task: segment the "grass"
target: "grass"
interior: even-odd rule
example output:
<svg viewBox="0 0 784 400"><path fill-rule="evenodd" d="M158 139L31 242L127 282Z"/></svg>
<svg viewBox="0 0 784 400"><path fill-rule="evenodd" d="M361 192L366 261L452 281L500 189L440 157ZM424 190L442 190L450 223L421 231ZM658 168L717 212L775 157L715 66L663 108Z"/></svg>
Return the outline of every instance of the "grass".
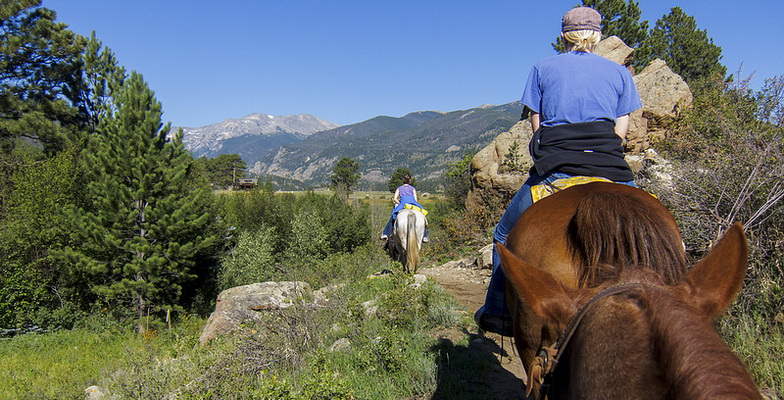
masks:
<svg viewBox="0 0 784 400"><path fill-rule="evenodd" d="M83 398L85 389L92 385L98 385L109 375L115 371L125 368L134 358L129 355L148 353L151 347L158 347L154 351L162 356L166 353L171 354L177 337L172 333L164 340L153 339L135 334L129 331L111 329L101 330L83 328L40 334L26 334L10 339L0 341L0 399L70 399Z"/></svg>
<svg viewBox="0 0 784 400"><path fill-rule="evenodd" d="M267 314L256 335L218 339L204 346L198 344L198 336L205 320L194 317L180 322L171 330L165 329L142 336L113 326L24 335L0 342L0 399L84 399L84 390L93 384L109 390L114 399L164 398L175 396L179 399L373 399L428 398L436 390L438 373L438 346L431 329L456 329L462 321L453 298L430 281L415 289L409 275L394 274L360 281L334 292L330 306L317 308L303 306ZM367 314L360 304L374 299L379 309L375 314ZM343 350L329 350L341 338L350 345Z"/></svg>
<svg viewBox="0 0 784 400"><path fill-rule="evenodd" d="M784 329L780 323L772 323L761 316L750 313L733 318L724 318L720 324L720 332L729 346L746 364L756 384L767 394L773 398L784 399L784 352Z"/></svg>

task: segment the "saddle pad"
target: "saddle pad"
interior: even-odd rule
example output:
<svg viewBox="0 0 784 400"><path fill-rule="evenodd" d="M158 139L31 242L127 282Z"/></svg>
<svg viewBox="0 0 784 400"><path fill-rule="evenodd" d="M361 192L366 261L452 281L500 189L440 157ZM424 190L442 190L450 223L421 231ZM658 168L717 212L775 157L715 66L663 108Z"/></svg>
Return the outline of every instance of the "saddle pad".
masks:
<svg viewBox="0 0 784 400"><path fill-rule="evenodd" d="M407 209L415 210L420 212L424 215L426 216L428 213L426 210L415 205L408 203L404 205L404 208Z"/></svg>
<svg viewBox="0 0 784 400"><path fill-rule="evenodd" d="M551 183L541 183L531 188L531 194L534 203L558 191L574 186L594 182L613 182L606 178L599 177L579 176L573 176L575 177L564 178L556 180Z"/></svg>

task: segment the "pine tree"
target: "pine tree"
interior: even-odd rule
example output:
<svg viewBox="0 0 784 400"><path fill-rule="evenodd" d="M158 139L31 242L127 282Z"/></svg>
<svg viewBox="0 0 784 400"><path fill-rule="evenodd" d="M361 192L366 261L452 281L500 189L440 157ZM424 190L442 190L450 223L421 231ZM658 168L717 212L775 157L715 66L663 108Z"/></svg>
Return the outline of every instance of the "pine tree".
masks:
<svg viewBox="0 0 784 400"><path fill-rule="evenodd" d="M100 121L106 117L110 116L115 112L112 97L120 89L127 74L124 67L120 66L114 54L110 48L103 46L102 42L97 39L93 31L85 46L82 56L82 63L80 85L76 90L79 100L80 109L85 116L86 121L85 128L88 133L93 133L97 131Z"/></svg>
<svg viewBox="0 0 784 400"><path fill-rule="evenodd" d="M75 107L78 100L71 88L78 86L80 57L85 40L67 29L65 24L55 22L56 12L39 6L41 0L6 0L0 7L0 116L0 149L7 153L16 145L16 138L27 138L39 141L47 151L61 149L67 127L78 124L81 116Z"/></svg>
<svg viewBox="0 0 784 400"><path fill-rule="evenodd" d="M694 18L683 12L681 8L675 6L669 13L658 20L655 27L651 30L649 40L644 52L640 55L646 62L656 58L664 60L671 69L690 83L700 79L717 75L723 77L726 73L726 67L720 63L722 49L713 43L712 39L708 37L706 30L699 30Z"/></svg>
<svg viewBox="0 0 784 400"><path fill-rule="evenodd" d="M359 163L349 157L343 157L336 165L331 176L331 186L339 196L346 198L356 186L360 176L358 172L359 168Z"/></svg>
<svg viewBox="0 0 784 400"><path fill-rule="evenodd" d="M233 179L243 179L246 175L247 165L238 154L220 154L219 156L209 159L202 157L195 161L200 171L214 188L224 188L232 186L234 183Z"/></svg>
<svg viewBox="0 0 784 400"><path fill-rule="evenodd" d="M67 249L68 256L92 276L93 291L107 299L127 305L133 309L139 322L138 329L144 332L143 317L151 311L176 305L183 283L194 276L189 272L198 253L206 246L211 245L216 238L205 234L212 220L206 206L209 193L207 187L193 188L189 180L189 169L193 160L183 147L180 131L169 141L170 126L161 127L161 106L139 74L133 72L113 98L116 112L99 122L99 135L91 136L90 147L85 153L85 162L90 174L87 196L92 202L92 207L74 209L70 216L74 224L74 241L79 246Z"/></svg>
<svg viewBox="0 0 784 400"><path fill-rule="evenodd" d="M73 90L79 83L80 54L84 44L84 39L66 29L66 25L55 22L55 12L39 6L41 0L3 0L0 5L0 219L3 218L7 200L11 197L16 170L23 168L23 160L13 153L19 147L25 147L29 141L36 141L48 155L61 150L68 136L81 125L82 117L78 110L78 99Z"/></svg>

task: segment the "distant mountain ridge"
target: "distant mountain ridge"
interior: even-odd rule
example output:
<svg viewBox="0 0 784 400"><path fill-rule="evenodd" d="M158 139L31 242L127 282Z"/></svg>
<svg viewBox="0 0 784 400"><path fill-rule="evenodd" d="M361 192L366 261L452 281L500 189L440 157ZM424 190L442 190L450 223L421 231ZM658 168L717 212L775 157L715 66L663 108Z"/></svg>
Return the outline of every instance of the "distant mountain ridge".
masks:
<svg viewBox="0 0 784 400"><path fill-rule="evenodd" d="M251 171L261 176L269 175L302 181L312 186L327 184L335 164L341 157L349 157L359 162L361 176L360 185L383 189L396 168L409 168L420 183L427 181L441 182L448 165L461 160L466 153L478 151L492 141L497 135L510 129L520 118L520 107L518 102L497 106L488 105L466 110L443 112L428 111L411 113L399 118L381 116L362 122L316 133L300 142L283 145L276 153L268 153L252 166Z"/></svg>
<svg viewBox="0 0 784 400"><path fill-rule="evenodd" d="M344 156L360 162L360 186L383 190L391 174L398 168L409 168L420 184L429 181L438 186L448 165L461 160L466 153L475 152L488 144L499 134L508 130L520 117L520 107L518 101L504 105L486 105L470 109L449 112L431 111L412 112L402 117L379 116L355 124L340 126L306 114L298 116L274 117L263 114L253 114L240 119L232 119L200 128L184 128L184 143L194 156L215 157L220 154L239 154L249 167L249 172L263 178L272 177L303 182L305 186L316 187L326 185L337 161Z"/></svg>
<svg viewBox="0 0 784 400"><path fill-rule="evenodd" d="M258 113L254 113L238 119L228 119L218 123L196 128L182 127L184 133L183 140L185 147L196 157L215 157L221 154L229 154L243 152L247 153L243 158L247 163L250 158L253 162L266 152L276 150L279 146L300 141L313 133L335 128L339 125L308 114L285 116L276 116Z"/></svg>

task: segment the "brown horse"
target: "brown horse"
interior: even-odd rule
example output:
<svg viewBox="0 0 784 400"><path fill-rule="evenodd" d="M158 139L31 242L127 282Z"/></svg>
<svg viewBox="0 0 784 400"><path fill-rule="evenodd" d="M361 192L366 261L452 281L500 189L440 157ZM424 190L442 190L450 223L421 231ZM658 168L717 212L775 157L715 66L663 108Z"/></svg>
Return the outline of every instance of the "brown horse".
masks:
<svg viewBox="0 0 784 400"><path fill-rule="evenodd" d="M679 398L759 398L759 394L742 364L730 351L711 327L710 320L725 310L741 287L746 265L746 241L741 227L734 226L708 256L687 273L681 238L673 217L655 198L638 189L612 183L591 183L564 190L537 202L526 211L508 237L507 248L499 245L502 267L508 280L507 295L514 320L515 344L529 376L529 391L542 382L536 376L542 366L555 369L549 377L550 398ZM538 349L558 347L545 355L558 357L557 369L537 355Z"/></svg>

